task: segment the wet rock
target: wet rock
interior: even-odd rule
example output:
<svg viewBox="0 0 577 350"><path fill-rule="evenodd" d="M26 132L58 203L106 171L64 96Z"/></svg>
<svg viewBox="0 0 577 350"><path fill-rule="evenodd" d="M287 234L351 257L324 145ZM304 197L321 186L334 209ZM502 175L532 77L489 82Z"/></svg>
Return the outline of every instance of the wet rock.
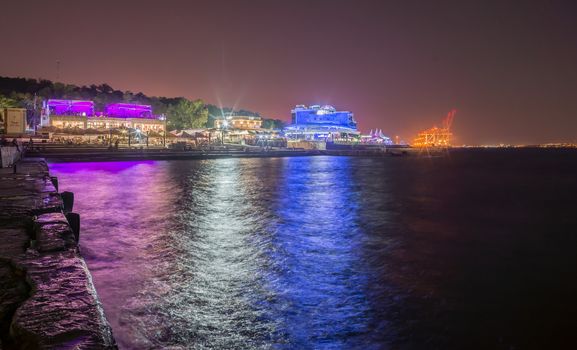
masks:
<svg viewBox="0 0 577 350"><path fill-rule="evenodd" d="M39 159L27 159L17 164L16 173L0 172L0 349L116 349L115 342L92 283L91 276L80 254L72 231L62 211L62 200L50 180L46 163Z"/></svg>
<svg viewBox="0 0 577 350"><path fill-rule="evenodd" d="M46 252L59 251L76 246L75 236L67 223L50 223L39 225L36 234L36 249L42 253Z"/></svg>
<svg viewBox="0 0 577 350"><path fill-rule="evenodd" d="M39 215L35 220L34 230L36 243L35 248L40 252L60 251L77 246L74 234L69 225L63 213L59 212L60 213L50 213Z"/></svg>
<svg viewBox="0 0 577 350"><path fill-rule="evenodd" d="M14 313L19 305L28 297L30 288L26 281L26 276L25 271L16 267L6 260L0 260L0 349L5 348L7 349L17 347L9 336L9 329Z"/></svg>
<svg viewBox="0 0 577 350"><path fill-rule="evenodd" d="M28 247L30 240L27 231L25 222L21 216L16 220L9 220L5 217L0 218L0 338L1 348L13 348L14 343L9 336L9 329L14 313L19 305L29 296L29 285L26 280L26 274L23 268L18 265L18 260L24 253Z"/></svg>
<svg viewBox="0 0 577 350"><path fill-rule="evenodd" d="M102 308L95 294L95 290L88 270L83 260L78 255L76 249L71 249L53 253L36 255L32 253L28 253L22 264L27 268L27 276L33 287L32 294L17 310L13 318L10 333L12 339L23 346L30 346L44 348L63 348L67 344L74 344L74 349L114 349L115 345L110 328L103 313Z"/></svg>
<svg viewBox="0 0 577 350"><path fill-rule="evenodd" d="M28 247L30 243L30 239L27 233L27 230L22 226L17 227L8 227L0 228L0 237L1 241L0 246L0 260L16 260L25 252Z"/></svg>
<svg viewBox="0 0 577 350"><path fill-rule="evenodd" d="M16 164L16 174L23 174L33 176L48 176L49 170L47 164L43 159L39 158L24 158Z"/></svg>
<svg viewBox="0 0 577 350"><path fill-rule="evenodd" d="M62 201L59 195L50 181L46 181L44 176L37 178L17 174L15 175L8 175L0 176L0 196L1 204L0 221L14 219L13 213L17 213L17 216L29 215L36 213L57 212L61 210L62 205Z"/></svg>
<svg viewBox="0 0 577 350"><path fill-rule="evenodd" d="M65 215L61 212L57 212L59 213L48 213L40 215L37 216L35 220L37 223L42 224L63 223L67 223L67 221Z"/></svg>

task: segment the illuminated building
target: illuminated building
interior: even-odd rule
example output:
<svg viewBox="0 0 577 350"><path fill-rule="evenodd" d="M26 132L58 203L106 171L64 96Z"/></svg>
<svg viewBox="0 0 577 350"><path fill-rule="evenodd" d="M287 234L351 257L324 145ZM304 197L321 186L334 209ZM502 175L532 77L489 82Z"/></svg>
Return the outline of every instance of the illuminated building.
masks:
<svg viewBox="0 0 577 350"><path fill-rule="evenodd" d="M104 114L95 116L87 119L87 127L97 129L102 128L107 129L123 127L137 129L144 132L149 131L159 132L164 131L165 124L163 115L159 116L153 115L151 106L145 105L117 103L106 105Z"/></svg>
<svg viewBox="0 0 577 350"><path fill-rule="evenodd" d="M249 130L260 129L262 124L262 118L255 116L230 115L223 118L215 119L214 124L215 128L220 129L225 128L232 129L245 130Z"/></svg>
<svg viewBox="0 0 577 350"><path fill-rule="evenodd" d="M353 113L348 111L338 111L333 107L329 105L322 106L318 105L307 107L303 105L297 105L292 111L292 124L285 128L285 134L288 139L298 140L321 141L325 141L329 140L333 141L357 139L360 134L357 130L357 124L353 117Z"/></svg>
<svg viewBox="0 0 577 350"><path fill-rule="evenodd" d="M415 147L451 147L451 140L453 135L450 130L454 116L457 110L451 110L443 121L443 126L440 128L435 126L435 127L422 131L417 135L413 141L412 146Z"/></svg>
<svg viewBox="0 0 577 350"><path fill-rule="evenodd" d="M49 99L45 104L41 118L41 126L52 126L63 129L66 128L78 128L85 129L87 119L95 114L94 104L92 101L72 100Z"/></svg>
<svg viewBox="0 0 577 350"><path fill-rule="evenodd" d="M268 130L261 129L262 123L262 118L255 116L232 115L228 115L222 118L215 119L214 123L214 127L222 132L221 136L223 142L230 143L251 144L251 145L256 143L258 139L264 135L270 135L272 133Z"/></svg>
<svg viewBox="0 0 577 350"><path fill-rule="evenodd" d="M67 100L56 100L50 99L45 105L41 118L42 126L50 126L62 129L72 128L87 129L105 129L128 128L137 129L144 132L148 131L163 132L165 128L164 116L153 115L151 106L145 105L119 103L106 105L104 114L95 112L94 103L91 101Z"/></svg>
<svg viewBox="0 0 577 350"><path fill-rule="evenodd" d="M368 144L373 144L389 146L394 144L393 143L391 139L383 134L382 130L375 129L375 131L371 130L368 135L361 135L361 143Z"/></svg>
<svg viewBox="0 0 577 350"><path fill-rule="evenodd" d="M65 100L51 99L47 101L47 106L50 115L56 115L79 116L93 116L95 112L94 105L93 101L71 100Z"/></svg>
<svg viewBox="0 0 577 350"><path fill-rule="evenodd" d="M0 108L0 133L5 134L10 134L14 135L23 134L26 130L26 109L22 108L14 108L8 107L6 108Z"/></svg>

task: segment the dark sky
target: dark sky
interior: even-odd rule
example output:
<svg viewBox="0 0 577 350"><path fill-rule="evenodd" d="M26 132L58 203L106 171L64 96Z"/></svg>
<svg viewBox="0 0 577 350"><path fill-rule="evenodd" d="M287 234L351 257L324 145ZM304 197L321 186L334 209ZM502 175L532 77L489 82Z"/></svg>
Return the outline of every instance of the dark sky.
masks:
<svg viewBox="0 0 577 350"><path fill-rule="evenodd" d="M9 1L2 4L0 64L0 75L56 79L56 60L61 60L60 81L78 84L107 83L115 88L154 95L200 98L212 103L257 111L266 116L289 120L291 108L297 104L332 104L336 107L353 111L362 131L381 127L385 133L409 139L420 129L437 125L452 107L458 110L453 127L461 143L528 143L577 140L577 1L415 1L355 0L179 1L142 1Z"/></svg>

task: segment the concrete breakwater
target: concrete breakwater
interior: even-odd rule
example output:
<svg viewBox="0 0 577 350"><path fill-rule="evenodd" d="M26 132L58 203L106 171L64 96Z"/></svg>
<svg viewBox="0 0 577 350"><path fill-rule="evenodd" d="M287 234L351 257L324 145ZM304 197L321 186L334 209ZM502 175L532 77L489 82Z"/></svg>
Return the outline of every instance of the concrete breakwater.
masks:
<svg viewBox="0 0 577 350"><path fill-rule="evenodd" d="M46 162L39 158L24 158L13 168L0 169L0 349L117 349L116 344L93 285L90 273L79 251L76 235L63 211L64 201L50 177Z"/></svg>
<svg viewBox="0 0 577 350"><path fill-rule="evenodd" d="M112 151L103 147L87 146L76 146L44 145L28 152L36 156L59 162L112 161L164 160L187 160L231 158L255 158L288 157L315 156L323 155L338 156L380 157L437 154L445 152L437 150L429 150L425 152L419 149L403 148L362 149L340 150L324 150L266 149L253 148L247 149L238 146L216 147L212 149L197 149L186 151L181 151L165 149L123 149Z"/></svg>

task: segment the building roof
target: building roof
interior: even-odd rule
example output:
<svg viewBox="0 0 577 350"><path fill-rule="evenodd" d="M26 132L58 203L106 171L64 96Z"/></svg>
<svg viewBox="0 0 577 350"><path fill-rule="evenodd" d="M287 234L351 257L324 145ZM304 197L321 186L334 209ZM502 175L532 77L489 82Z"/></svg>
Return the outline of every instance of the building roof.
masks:
<svg viewBox="0 0 577 350"><path fill-rule="evenodd" d="M51 114L62 115L76 115L80 114L85 115L94 115L94 101L78 100L50 99L49 99L46 104L46 106L50 111Z"/></svg>
<svg viewBox="0 0 577 350"><path fill-rule="evenodd" d="M108 104L105 109L105 114L112 117L131 118L155 118L152 113L152 107L149 105L132 104L122 103L117 103L113 104Z"/></svg>

